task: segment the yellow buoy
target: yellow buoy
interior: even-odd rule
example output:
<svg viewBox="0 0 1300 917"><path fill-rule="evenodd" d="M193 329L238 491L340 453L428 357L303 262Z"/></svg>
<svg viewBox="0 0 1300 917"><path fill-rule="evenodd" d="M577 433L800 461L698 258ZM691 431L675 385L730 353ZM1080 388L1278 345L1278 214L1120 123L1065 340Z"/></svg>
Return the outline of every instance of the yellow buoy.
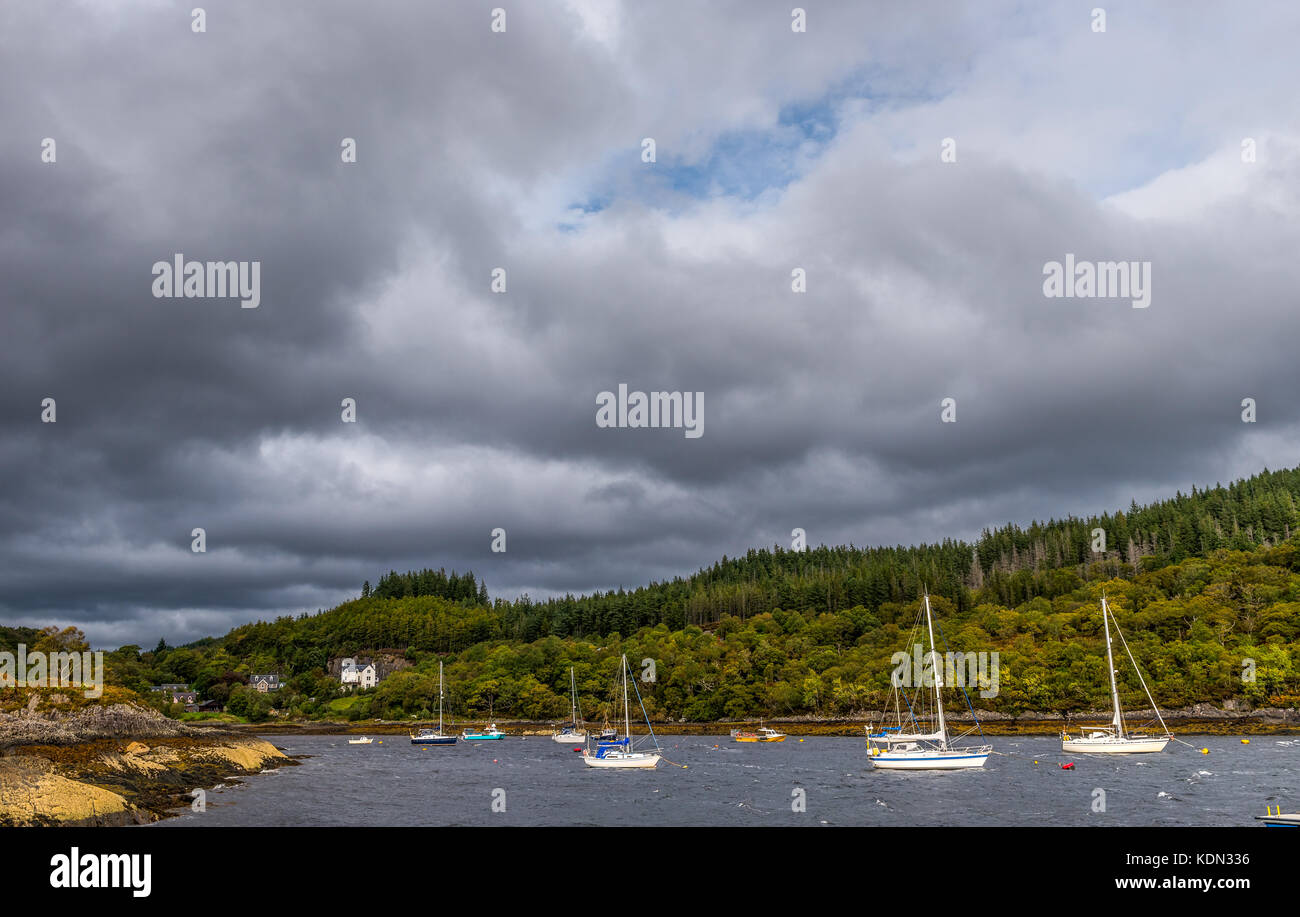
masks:
<svg viewBox="0 0 1300 917"><path fill-rule="evenodd" d="M802 738L800 738L799 741L801 743L805 740Z"/></svg>
<svg viewBox="0 0 1300 917"><path fill-rule="evenodd" d="M1242 745L1243 744L1249 744L1251 740L1244 738L1240 740Z"/></svg>
<svg viewBox="0 0 1300 917"><path fill-rule="evenodd" d="M1207 748L1202 748L1201 751L1202 754L1209 754L1209 749Z"/></svg>

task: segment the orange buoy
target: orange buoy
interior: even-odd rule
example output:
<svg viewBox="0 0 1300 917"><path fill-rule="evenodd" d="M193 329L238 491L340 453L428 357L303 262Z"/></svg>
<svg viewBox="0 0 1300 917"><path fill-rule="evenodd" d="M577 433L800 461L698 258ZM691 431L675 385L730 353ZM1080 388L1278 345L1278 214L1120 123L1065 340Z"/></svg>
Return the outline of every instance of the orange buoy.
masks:
<svg viewBox="0 0 1300 917"><path fill-rule="evenodd" d="M1075 765L1072 761L1061 765L1061 769L1068 770L1074 769Z"/></svg>

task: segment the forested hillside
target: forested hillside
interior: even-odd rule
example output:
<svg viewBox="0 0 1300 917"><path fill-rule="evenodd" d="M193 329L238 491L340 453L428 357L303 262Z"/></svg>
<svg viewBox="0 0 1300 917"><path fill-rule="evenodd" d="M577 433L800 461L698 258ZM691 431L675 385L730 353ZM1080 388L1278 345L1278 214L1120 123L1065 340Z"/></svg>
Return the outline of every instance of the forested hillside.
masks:
<svg viewBox="0 0 1300 917"><path fill-rule="evenodd" d="M1097 601L1103 587L1163 706L1239 699L1252 704L1294 705L1300 690L1296 665L1300 626L1300 470L1287 470L1087 519L1072 518L988 530L973 544L957 541L912 547L818 547L806 551L752 550L742 558L725 558L693 575L632 590L546 600L490 601L486 585L472 575L430 570L383 576L359 598L317 615L255 623L188 647L123 648L112 655L114 676L131 686L182 680L223 701L239 697L241 680L250 672L280 672L290 684L279 696L257 702L301 715L406 716L436 709L436 661L445 660L452 707L464 714L488 711L531 718L560 717L567 711L568 666L576 666L584 703L590 712L608 700L619 653L655 661L658 678L644 688L648 706L660 716L700 720L751 715L841 715L878 708L887 689L891 654L903 647L923 584L931 591L947 644L954 651L1000 653L1000 692L978 703L995 710L1076 710L1105 704L1106 690ZM337 683L324 675L327 659L381 650L402 653L414 665L344 706L337 702ZM1139 702L1136 680L1125 686L1126 701ZM1094 551L1095 529L1104 529L1106 550Z"/></svg>

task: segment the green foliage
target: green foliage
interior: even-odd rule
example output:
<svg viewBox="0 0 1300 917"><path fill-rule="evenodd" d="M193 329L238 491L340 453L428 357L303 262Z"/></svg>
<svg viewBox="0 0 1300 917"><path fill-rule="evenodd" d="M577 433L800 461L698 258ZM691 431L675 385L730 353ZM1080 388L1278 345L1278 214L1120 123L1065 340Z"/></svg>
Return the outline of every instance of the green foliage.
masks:
<svg viewBox="0 0 1300 917"><path fill-rule="evenodd" d="M1300 693L1300 471L1290 469L1106 515L987 530L975 544L956 541L913 547L817 547L804 552L755 550L670 582L579 597L489 602L485 586L471 573L388 573L360 597L321 614L253 623L186 647L123 647L107 656L110 680L141 692L150 684L184 680L253 722L275 709L294 716L428 718L438 711L438 660L445 662L444 707L449 717L494 714L535 719L567 719L570 665L576 670L581 706L589 720L622 715L615 688L619 654L625 651L636 673L644 659L655 660L657 680L638 683L648 709L658 716L700 721L759 715L843 716L879 710L888 692L892 655L905 647L922 588L929 588L949 650L1000 654L1000 692L977 706L1010 712L1097 709L1108 705L1098 600L1103 588L1160 704L1169 708L1200 702L1294 705ZM373 689L340 698L338 679L325 672L329 659L382 652L412 663ZM254 671L278 671L287 686L272 697L247 690L242 683ZM75 633L3 628L0 643L77 638ZM1126 704L1139 706L1144 694L1130 671L1120 689ZM1095 528L1105 530L1107 550L1093 552Z"/></svg>

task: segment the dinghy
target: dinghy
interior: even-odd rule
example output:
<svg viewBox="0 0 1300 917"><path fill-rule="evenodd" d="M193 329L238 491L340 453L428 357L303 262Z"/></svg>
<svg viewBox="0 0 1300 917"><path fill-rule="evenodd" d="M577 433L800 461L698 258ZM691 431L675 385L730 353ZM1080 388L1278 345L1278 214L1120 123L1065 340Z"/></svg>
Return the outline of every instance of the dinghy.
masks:
<svg viewBox="0 0 1300 917"><path fill-rule="evenodd" d="M756 732L737 731L732 734L736 742L750 743L783 742L787 735L762 725L760 720L760 729Z"/></svg>

